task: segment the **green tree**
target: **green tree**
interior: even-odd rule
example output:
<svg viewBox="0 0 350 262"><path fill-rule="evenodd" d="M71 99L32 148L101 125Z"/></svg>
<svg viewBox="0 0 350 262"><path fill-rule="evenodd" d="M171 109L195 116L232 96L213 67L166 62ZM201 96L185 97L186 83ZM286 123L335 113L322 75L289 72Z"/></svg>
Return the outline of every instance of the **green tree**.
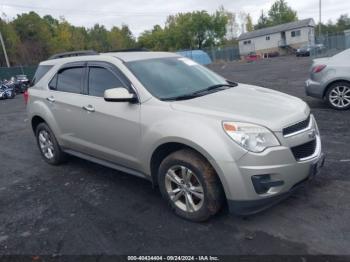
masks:
<svg viewBox="0 0 350 262"><path fill-rule="evenodd" d="M207 42L207 46L212 45L221 45L224 41L225 36L227 32L227 26L229 19L226 11L222 6L220 9L216 11L214 15L213 14L211 18L212 22L212 26L210 31L209 29L210 40L211 40Z"/></svg>
<svg viewBox="0 0 350 262"><path fill-rule="evenodd" d="M142 33L138 39L138 46L141 47L157 51L161 50L166 51L170 50L169 49L170 43L170 38L166 38L166 31L159 25L155 25L152 30L147 30Z"/></svg>
<svg viewBox="0 0 350 262"><path fill-rule="evenodd" d="M50 31L52 36L54 36L56 32L57 28L59 24L59 20L58 20L54 18L50 15L45 15L43 18L44 21L47 25Z"/></svg>
<svg viewBox="0 0 350 262"><path fill-rule="evenodd" d="M132 48L136 46L136 42L135 38L132 33L128 26L128 25L123 24L121 28L121 34L123 46L123 48Z"/></svg>
<svg viewBox="0 0 350 262"><path fill-rule="evenodd" d="M249 13L246 18L246 31L249 32L253 31L254 29L254 28L251 16L250 15Z"/></svg>
<svg viewBox="0 0 350 262"><path fill-rule="evenodd" d="M19 52L20 46L20 40L12 24L10 24L5 21L1 19L0 20L0 30L2 34L4 41L8 57L11 65L14 64L20 63L21 59L21 56ZM0 66L6 66L5 56L4 56L2 48L0 48Z"/></svg>
<svg viewBox="0 0 350 262"><path fill-rule="evenodd" d="M21 45L20 49L22 57L24 63L31 64L35 64L42 60L46 59L49 54L49 50L51 34L50 30L47 24L36 12L30 12L26 14L18 15L16 19L11 23L14 27L21 41Z"/></svg>
<svg viewBox="0 0 350 262"><path fill-rule="evenodd" d="M270 20L272 25L277 25L285 23L292 22L298 20L297 13L290 7L288 5L285 0L277 0L271 7L269 11L268 10L269 20Z"/></svg>
<svg viewBox="0 0 350 262"><path fill-rule="evenodd" d="M84 27L77 27L71 26L71 33L72 31L71 40L72 41L71 46L72 50L81 50L88 49L88 36L87 29Z"/></svg>
<svg viewBox="0 0 350 262"><path fill-rule="evenodd" d="M73 40L72 42L73 35L73 31L71 25L66 21L62 19L57 25L57 26L54 30L54 32L51 39L50 52L53 53L63 52L67 51L71 51L74 49L73 46Z"/></svg>
<svg viewBox="0 0 350 262"><path fill-rule="evenodd" d="M335 29L339 32L344 32L342 31L346 30L350 29L350 16L349 18L348 14L342 14L338 19L336 25L337 29Z"/></svg>
<svg viewBox="0 0 350 262"><path fill-rule="evenodd" d="M114 26L111 30L107 30L103 25L95 24L92 28L78 27L72 25L61 16L59 20L49 15L41 17L36 13L32 12L20 14L12 21L0 20L0 29L3 34L10 60L12 64L36 64L41 61L46 59L54 53L76 50L91 49L101 52L117 49L131 48L136 46L150 48L148 49L171 51L182 49L190 49L202 48L221 45L225 43L226 26L228 22L228 14L222 7L213 14L210 14L205 11L197 11L185 13L179 13L168 17L164 26L156 25L152 29L141 33L137 42L127 24L120 27ZM0 52L0 63L4 63Z"/></svg>
<svg viewBox="0 0 350 262"><path fill-rule="evenodd" d="M114 27L111 30L108 34L109 43L111 47L111 50L123 49L135 47L136 43L136 42L128 26L126 25L122 25L122 28Z"/></svg>
<svg viewBox="0 0 350 262"><path fill-rule="evenodd" d="M226 11L222 8L211 15L204 11L197 11L185 13L181 13L174 15L168 16L164 28L158 25L153 28L153 30L147 30L141 34L138 40L138 45L155 50L168 50L191 49L199 49L211 46L222 44L226 33L226 27L228 19Z"/></svg>
<svg viewBox="0 0 350 262"><path fill-rule="evenodd" d="M111 48L110 44L108 40L108 32L104 26L103 25L95 24L94 27L88 30L88 48L91 49L95 50L99 52L103 52L111 50Z"/></svg>
<svg viewBox="0 0 350 262"><path fill-rule="evenodd" d="M292 9L287 3L285 0L276 0L271 7L268 12L268 16L265 15L263 11L262 12L259 18L258 23L255 27L255 29L259 29L267 27L281 24L291 22L298 20L297 13L297 12Z"/></svg>
<svg viewBox="0 0 350 262"><path fill-rule="evenodd" d="M329 20L326 24L322 23L321 26L321 33L324 35L341 34L345 31L343 30L349 30L350 28L350 19L348 15L347 14L343 14L336 20L335 24L333 21ZM317 24L315 30L316 28L316 34L319 35L319 24Z"/></svg>
<svg viewBox="0 0 350 262"><path fill-rule="evenodd" d="M197 11L190 14L190 21L191 21L188 26L193 38L193 42L195 43L195 47L199 49L200 49L205 45L207 41L211 41L212 35L211 37L210 33L214 33L215 27L214 22L206 11Z"/></svg>
<svg viewBox="0 0 350 262"><path fill-rule="evenodd" d="M261 14L258 20L258 22L255 26L254 28L255 30L260 29L271 26L271 23L268 17L269 16L266 16L263 10L261 10Z"/></svg>

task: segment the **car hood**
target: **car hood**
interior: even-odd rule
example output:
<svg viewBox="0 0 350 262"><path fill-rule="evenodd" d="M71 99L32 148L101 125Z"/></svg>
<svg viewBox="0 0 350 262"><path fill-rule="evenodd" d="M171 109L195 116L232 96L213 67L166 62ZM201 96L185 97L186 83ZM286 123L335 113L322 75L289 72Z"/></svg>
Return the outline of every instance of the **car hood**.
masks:
<svg viewBox="0 0 350 262"><path fill-rule="evenodd" d="M188 100L172 102L171 107L176 110L216 117L222 120L233 121L237 121L253 123L267 127L275 132L279 132L285 127L303 120L310 114L310 110L307 104L300 99L286 94L269 89L245 84L239 84L238 86L196 98Z"/></svg>

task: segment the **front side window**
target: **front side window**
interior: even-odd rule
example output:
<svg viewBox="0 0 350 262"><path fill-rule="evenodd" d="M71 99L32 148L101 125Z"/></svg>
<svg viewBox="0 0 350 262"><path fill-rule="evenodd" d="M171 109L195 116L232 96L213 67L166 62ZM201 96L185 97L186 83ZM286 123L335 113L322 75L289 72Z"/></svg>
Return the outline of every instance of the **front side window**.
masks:
<svg viewBox="0 0 350 262"><path fill-rule="evenodd" d="M59 91L73 93L77 93L77 94L81 93L81 80L83 73L83 67L74 67L72 68L67 68L60 71L52 80L49 85L50 89L53 89Z"/></svg>
<svg viewBox="0 0 350 262"><path fill-rule="evenodd" d="M187 58L179 57L169 57L167 58L151 59L128 62L127 66L145 87L152 95L162 100L169 99L173 97L177 97L186 95L203 90L211 86L218 85L227 85L227 80L208 69Z"/></svg>
<svg viewBox="0 0 350 262"><path fill-rule="evenodd" d="M108 89L115 88L123 87L123 85L121 81L112 72L107 69L100 67L90 67L89 70L89 95L93 96L102 97L104 96L104 91Z"/></svg>

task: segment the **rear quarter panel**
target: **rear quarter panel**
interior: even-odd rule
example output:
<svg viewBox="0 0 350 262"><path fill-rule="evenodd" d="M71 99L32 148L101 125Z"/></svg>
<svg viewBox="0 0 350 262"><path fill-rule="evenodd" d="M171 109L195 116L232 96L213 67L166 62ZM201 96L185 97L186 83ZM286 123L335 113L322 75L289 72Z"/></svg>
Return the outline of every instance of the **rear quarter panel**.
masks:
<svg viewBox="0 0 350 262"><path fill-rule="evenodd" d="M33 87L28 89L29 96L29 100L27 106L27 111L29 119L31 125L33 117L38 116L42 118L49 126L54 133L59 143L61 143L60 139L59 138L60 131L59 126L52 114L52 113L46 102L46 98L50 95L48 90L37 88L39 87Z"/></svg>

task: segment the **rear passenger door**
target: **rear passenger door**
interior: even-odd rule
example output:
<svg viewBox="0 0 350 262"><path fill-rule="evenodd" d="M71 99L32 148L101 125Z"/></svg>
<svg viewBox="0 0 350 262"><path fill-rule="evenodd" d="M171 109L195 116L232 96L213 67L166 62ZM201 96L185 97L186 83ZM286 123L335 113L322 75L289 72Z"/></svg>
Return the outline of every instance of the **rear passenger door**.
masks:
<svg viewBox="0 0 350 262"><path fill-rule="evenodd" d="M101 159L112 161L123 166L134 169L138 169L139 163L136 156L139 149L141 136L140 121L140 104L136 103L134 104L127 102L106 102L104 99L104 90L119 87L125 88L133 92L130 82L119 70L115 65L102 62L89 62L87 66L87 71L85 83L85 90L84 103L85 115L81 119L80 132L81 138L89 144L89 153Z"/></svg>
<svg viewBox="0 0 350 262"><path fill-rule="evenodd" d="M62 146L77 149L81 148L82 141L81 141L79 133L80 127L80 120L84 113L82 109L81 99L83 96L83 82L86 69L85 64L87 63L70 63L64 65L57 73L49 83L49 90L48 95L46 98L46 102L52 113L58 127L59 133L55 134L59 137Z"/></svg>

